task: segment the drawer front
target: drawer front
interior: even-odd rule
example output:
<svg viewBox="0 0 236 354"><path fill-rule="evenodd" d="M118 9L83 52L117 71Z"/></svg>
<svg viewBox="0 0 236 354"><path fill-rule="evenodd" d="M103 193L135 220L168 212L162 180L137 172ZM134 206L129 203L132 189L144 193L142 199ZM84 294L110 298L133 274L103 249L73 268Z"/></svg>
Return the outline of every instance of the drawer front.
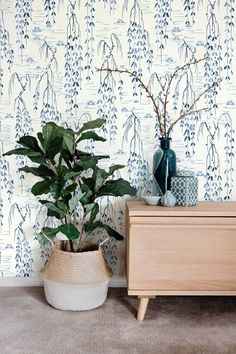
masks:
<svg viewBox="0 0 236 354"><path fill-rule="evenodd" d="M232 224L232 219L218 218L214 224L206 224L204 219L200 223L198 218L198 222L192 225L175 224L171 223L169 225L159 224L154 225L141 223L137 225L133 224L130 226L128 244L128 289L180 291L214 291L221 290L223 291L236 290L236 220Z"/></svg>
<svg viewBox="0 0 236 354"><path fill-rule="evenodd" d="M215 225L223 225L227 226L232 225L236 225L236 218L230 217L230 218L208 217L175 217L170 217L166 216L168 217L130 217L129 220L129 225L133 226L138 225L143 225L144 228L146 224L147 226L148 227L152 225L162 225L167 227L172 224L175 228L176 225L192 225L190 226L197 225L208 225L206 226L212 225L212 227Z"/></svg>

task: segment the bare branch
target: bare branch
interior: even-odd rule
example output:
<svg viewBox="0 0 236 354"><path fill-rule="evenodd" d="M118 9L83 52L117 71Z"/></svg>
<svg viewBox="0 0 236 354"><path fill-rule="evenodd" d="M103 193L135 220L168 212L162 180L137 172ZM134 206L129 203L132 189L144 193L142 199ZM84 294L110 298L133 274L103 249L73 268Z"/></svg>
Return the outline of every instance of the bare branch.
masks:
<svg viewBox="0 0 236 354"><path fill-rule="evenodd" d="M201 111L206 111L211 109L209 108L205 108L198 110L193 110L195 105L199 101L201 97L214 88L221 80L219 82L215 83L214 83L203 91L203 92L198 95L198 96L194 101L190 107L188 111L182 113L179 118L174 121L170 126L167 131L167 135L169 135L171 131L178 121L182 120L183 119L187 116L191 114L200 112Z"/></svg>
<svg viewBox="0 0 236 354"><path fill-rule="evenodd" d="M179 71L183 71L187 70L190 66L195 64L195 65L202 61L206 60L205 56L204 58L194 60L194 61L186 63L186 64L181 67L178 67L170 77L166 90L165 95L164 93L165 98L163 106L164 110L163 117L164 115L164 129L165 135L169 135L168 131L170 131L170 129L167 131L166 126L166 118L167 110L168 98L170 91L171 85L173 81L177 75Z"/></svg>
<svg viewBox="0 0 236 354"><path fill-rule="evenodd" d="M137 75L130 71L125 69L123 70L116 68L117 69L105 68L96 68L97 71L102 72L100 71L113 72L117 72L121 74L124 73L129 75L134 78L139 82L141 87L146 91L147 95L147 97L151 99L152 103L153 103L154 111L156 114L158 121L161 135L165 134L164 133L163 129L163 125L161 121L161 113L159 107L159 106L155 100L154 96L152 94L149 89Z"/></svg>
<svg viewBox="0 0 236 354"><path fill-rule="evenodd" d="M206 107L198 110L196 110L188 111L182 115L175 121L172 123L167 132L167 135L169 135L171 131L178 121L182 120L183 119L187 116L191 114L198 113L204 111L205 111L205 112L210 110L211 109Z"/></svg>
<svg viewBox="0 0 236 354"><path fill-rule="evenodd" d="M179 120L184 119L188 115L202 111L208 110L208 108L204 108L199 110L193 110L196 104L204 94L205 94L219 83L214 83L200 94L194 101L190 107L188 111L182 113L179 118L172 123L167 130L167 111L168 99L170 92L171 85L173 81L177 76L180 71L184 71L188 69L191 65L195 65L207 59L205 56L204 58L198 59L187 63L181 67L178 67L166 80L166 89L164 93L163 92L164 98L158 96L156 100L151 92L148 85L145 85L141 79L134 73L126 69L122 70L117 68L112 69L110 68L96 68L96 70L100 72L104 71L109 72L117 72L121 74L125 73L129 75L139 82L141 86L147 94L147 97L152 101L155 114L156 114L160 129L161 136L168 136L175 125ZM163 114L162 114L157 100L159 100L163 108Z"/></svg>

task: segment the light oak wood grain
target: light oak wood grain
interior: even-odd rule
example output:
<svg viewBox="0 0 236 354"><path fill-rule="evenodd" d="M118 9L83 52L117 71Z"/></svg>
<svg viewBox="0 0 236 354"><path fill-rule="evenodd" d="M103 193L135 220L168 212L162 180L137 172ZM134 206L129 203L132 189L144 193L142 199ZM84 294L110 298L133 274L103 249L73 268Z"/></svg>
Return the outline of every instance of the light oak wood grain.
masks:
<svg viewBox="0 0 236 354"><path fill-rule="evenodd" d="M137 289L139 290L128 290L128 295L135 296L141 296L148 297L150 300L154 295L157 296L185 296L236 296L236 291L216 291L218 290L210 291L199 291L193 290L195 291L187 290L174 290L170 291L166 290L143 290Z"/></svg>
<svg viewBox="0 0 236 354"><path fill-rule="evenodd" d="M149 300L149 297L140 297L139 307L138 309L137 316L137 320L139 321L143 321L144 319L148 304Z"/></svg>
<svg viewBox="0 0 236 354"><path fill-rule="evenodd" d="M215 216L213 217L220 216L231 216L236 217L236 201L218 202L211 202L203 201L199 202L196 206L187 207L177 206L173 207L153 206L146 205L143 201L131 200L126 201L129 211L129 216L195 216L193 217L202 216Z"/></svg>
<svg viewBox="0 0 236 354"><path fill-rule="evenodd" d="M128 224L134 226L132 225L139 227L139 225L144 223L145 221L145 225L151 227L151 225L164 225L168 226L172 224L175 225L186 225L184 226L191 225L217 225L235 225L235 217L193 217L191 216L187 217L165 216L167 217L158 216L158 221L156 216L150 217L146 217L145 215L145 219L141 216L132 216L134 217L129 217Z"/></svg>
<svg viewBox="0 0 236 354"><path fill-rule="evenodd" d="M150 207L139 201L127 201L127 221L126 225L127 235L126 257L128 288L128 294L149 297L157 295L236 295L236 202L200 202L196 207L181 207L167 208L159 206L155 207ZM145 306L140 304L142 314L147 303L145 301Z"/></svg>

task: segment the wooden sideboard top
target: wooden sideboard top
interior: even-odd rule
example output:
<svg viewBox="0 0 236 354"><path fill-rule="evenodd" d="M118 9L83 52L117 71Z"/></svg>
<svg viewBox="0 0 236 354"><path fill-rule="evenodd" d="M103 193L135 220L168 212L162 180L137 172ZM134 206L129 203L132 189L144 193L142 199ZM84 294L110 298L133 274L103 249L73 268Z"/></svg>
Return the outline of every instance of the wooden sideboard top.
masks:
<svg viewBox="0 0 236 354"><path fill-rule="evenodd" d="M129 215L134 217L147 216L186 216L202 216L208 217L206 216L236 217L236 201L229 201L225 202L217 201L211 202L205 201L201 201L195 206L186 207L178 206L173 207L153 206L146 205L144 201L136 200L126 200L126 204L128 209Z"/></svg>

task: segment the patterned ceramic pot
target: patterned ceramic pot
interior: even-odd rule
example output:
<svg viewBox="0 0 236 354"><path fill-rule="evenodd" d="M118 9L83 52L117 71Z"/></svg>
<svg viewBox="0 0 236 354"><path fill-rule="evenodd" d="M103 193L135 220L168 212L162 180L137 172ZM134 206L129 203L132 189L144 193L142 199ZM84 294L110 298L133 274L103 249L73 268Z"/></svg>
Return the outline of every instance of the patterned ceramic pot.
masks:
<svg viewBox="0 0 236 354"><path fill-rule="evenodd" d="M171 179L171 190L177 201L177 205L186 206L193 206L197 204L198 200L198 181L197 177L194 177L194 175L192 171L177 171L177 175Z"/></svg>

